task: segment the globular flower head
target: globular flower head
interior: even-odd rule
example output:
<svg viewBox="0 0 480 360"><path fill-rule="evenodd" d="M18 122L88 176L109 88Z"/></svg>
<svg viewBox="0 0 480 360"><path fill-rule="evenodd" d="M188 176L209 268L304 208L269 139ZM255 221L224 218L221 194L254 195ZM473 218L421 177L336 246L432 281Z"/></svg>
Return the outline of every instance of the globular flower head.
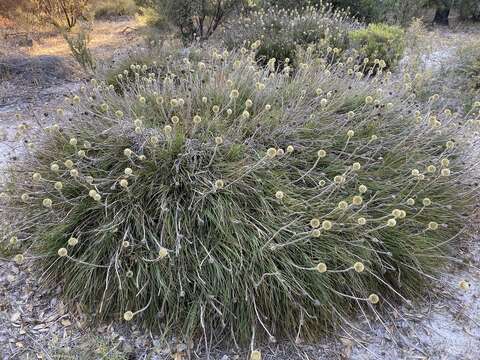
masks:
<svg viewBox="0 0 480 360"><path fill-rule="evenodd" d="M70 237L68 240L68 242L67 242L69 246L74 246L78 244L78 239L74 237Z"/></svg>
<svg viewBox="0 0 480 360"><path fill-rule="evenodd" d="M311 236L315 238L316 238L320 237L321 233L321 232L317 227L315 230L314 228L311 232Z"/></svg>
<svg viewBox="0 0 480 360"><path fill-rule="evenodd" d="M359 273L363 272L365 268L364 264L361 262L356 262L353 266L354 270Z"/></svg>
<svg viewBox="0 0 480 360"><path fill-rule="evenodd" d="M235 99L239 97L239 91L235 89L234 89L232 90L231 90L230 94L230 98L233 99Z"/></svg>
<svg viewBox="0 0 480 360"><path fill-rule="evenodd" d="M277 150L274 148L269 148L267 151L267 157L272 159L273 158L277 155Z"/></svg>
<svg viewBox="0 0 480 360"><path fill-rule="evenodd" d="M14 256L14 260L18 265L19 263L19 265L24 263L25 259L24 255L22 254L18 254Z"/></svg>
<svg viewBox="0 0 480 360"><path fill-rule="evenodd" d="M50 198L46 198L42 201L42 205L47 208L51 208L53 204L52 200Z"/></svg>
<svg viewBox="0 0 480 360"><path fill-rule="evenodd" d="M363 198L361 196L357 195L355 195L352 199L352 204L358 206L362 204L363 202Z"/></svg>
<svg viewBox="0 0 480 360"><path fill-rule="evenodd" d="M437 230L438 228L438 223L433 221L432 221L428 223L428 229L431 230Z"/></svg>
<svg viewBox="0 0 480 360"><path fill-rule="evenodd" d="M465 280L461 280L459 284L460 289L464 290L466 290L464 291L469 290L470 286L470 283L469 282Z"/></svg>
<svg viewBox="0 0 480 360"><path fill-rule="evenodd" d="M424 198L422 201L423 205L426 206L430 206L432 202L431 201L429 198Z"/></svg>
<svg viewBox="0 0 480 360"><path fill-rule="evenodd" d="M322 223L322 229L327 230L331 230L333 226L333 223L332 222L328 220L324 220Z"/></svg>
<svg viewBox="0 0 480 360"><path fill-rule="evenodd" d="M372 304L377 304L379 301L380 300L378 295L376 294L370 294L368 298L369 302Z"/></svg>
<svg viewBox="0 0 480 360"><path fill-rule="evenodd" d="M395 219L391 218L392 219L388 219L387 224L387 226L392 227L396 226L397 223Z"/></svg>
<svg viewBox="0 0 480 360"><path fill-rule="evenodd" d="M317 218L312 218L310 221L310 226L313 228L318 228L320 225L320 220Z"/></svg>
<svg viewBox="0 0 480 360"><path fill-rule="evenodd" d="M220 179L219 179L215 181L214 185L216 189L222 189L224 186L224 181Z"/></svg>
<svg viewBox="0 0 480 360"><path fill-rule="evenodd" d="M451 173L450 169L446 168L443 168L441 171L441 175L445 177L451 176L450 175Z"/></svg>
<svg viewBox="0 0 480 360"><path fill-rule="evenodd" d="M160 247L158 255L160 259L162 259L168 256L169 252L165 247Z"/></svg>
<svg viewBox="0 0 480 360"><path fill-rule="evenodd" d="M61 248L57 251L58 255L58 256L63 257L67 256L68 254L68 252L66 248Z"/></svg>
<svg viewBox="0 0 480 360"><path fill-rule="evenodd" d="M334 177L334 182L337 184L342 184L346 181L345 180L344 176L340 175L338 175Z"/></svg>
<svg viewBox="0 0 480 360"><path fill-rule="evenodd" d="M194 124L199 125L202 120L202 119L199 115L195 115L193 118L193 120Z"/></svg>
<svg viewBox="0 0 480 360"><path fill-rule="evenodd" d="M400 218L401 214L401 210L399 209L395 209L392 211L392 215L396 218Z"/></svg>
<svg viewBox="0 0 480 360"><path fill-rule="evenodd" d="M133 319L134 315L132 311L126 311L123 316L124 320L127 321L131 321Z"/></svg>
<svg viewBox="0 0 480 360"><path fill-rule="evenodd" d="M338 208L342 210L344 210L348 208L348 203L345 201L340 201L338 204Z"/></svg>
<svg viewBox="0 0 480 360"><path fill-rule="evenodd" d="M325 273L327 270L327 265L325 263L321 262L318 265L317 263L316 270L320 273Z"/></svg>

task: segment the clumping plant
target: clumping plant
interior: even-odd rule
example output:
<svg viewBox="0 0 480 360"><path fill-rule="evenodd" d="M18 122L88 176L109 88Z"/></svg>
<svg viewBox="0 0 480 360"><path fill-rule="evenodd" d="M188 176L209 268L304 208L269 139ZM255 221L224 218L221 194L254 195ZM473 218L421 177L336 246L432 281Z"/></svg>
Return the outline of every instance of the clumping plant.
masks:
<svg viewBox="0 0 480 360"><path fill-rule="evenodd" d="M401 58L405 50L405 37L403 29L399 27L380 23L382 24L371 24L366 28L356 29L350 32L349 36L351 47L358 50L363 60L366 60L369 69L375 67L380 60L384 61L387 68L393 67Z"/></svg>
<svg viewBox="0 0 480 360"><path fill-rule="evenodd" d="M1 190L4 243L10 240L15 262L35 261L44 286L62 285L65 302L91 311L97 319L113 319L139 323L168 335L213 343L224 341L252 344L252 358L261 359L261 353L255 350L257 342L289 336L309 340L356 313L368 314L392 310L400 303L409 303L431 283L436 269L442 266L468 231L479 194L475 185L479 154L471 149L477 142L474 132L478 126L480 102L463 127L452 113L432 110L433 103L441 101L437 95L421 106L416 103L410 87L392 80L390 74L381 70L368 80L352 59L334 65L305 51L294 74L257 65L255 52L244 49L234 54L212 48L201 62L193 63L187 59L166 77L137 77L119 94L103 81L93 79L57 111L55 124L37 132L19 128L18 137L25 137L26 154L11 166Z"/></svg>
<svg viewBox="0 0 480 360"><path fill-rule="evenodd" d="M249 46L256 51L256 59L266 64L269 59L276 59L277 68L282 69L284 65L295 66L298 47L305 49L308 45L314 45L318 52L325 53L327 49L334 49L345 50L348 46L348 35L349 31L360 26L355 20L349 17L347 12L342 10L335 10L328 4L322 3L318 6L310 6L302 8L284 9L275 6L253 12L229 23L223 28L220 35L224 45L228 48L238 48L242 46Z"/></svg>
<svg viewBox="0 0 480 360"><path fill-rule="evenodd" d="M154 44L153 46L134 53L130 53L99 70L98 73L105 81L107 85L113 86L115 91L119 93L123 93L124 89L130 87L132 83L141 78L156 78L168 76L177 72L178 77L181 73L176 71L186 56L193 64L200 61L202 50L193 47L180 50L161 44Z"/></svg>

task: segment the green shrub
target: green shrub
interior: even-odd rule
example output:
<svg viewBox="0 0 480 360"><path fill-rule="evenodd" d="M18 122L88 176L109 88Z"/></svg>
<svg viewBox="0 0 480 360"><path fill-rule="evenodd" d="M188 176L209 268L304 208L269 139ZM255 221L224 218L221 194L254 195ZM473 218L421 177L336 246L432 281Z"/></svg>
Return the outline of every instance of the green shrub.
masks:
<svg viewBox="0 0 480 360"><path fill-rule="evenodd" d="M318 52L326 52L327 48L333 48L344 49L348 47L348 31L358 26L357 22L350 18L346 12L333 10L328 4L318 8L314 7L308 7L301 10L294 9L290 10L274 7L254 12L247 17L243 17L226 25L220 36L225 46L230 49L253 45L256 49L256 58L264 64L271 58L277 59L277 64L282 68L285 58L289 58L292 65L296 63L297 48L305 48L309 45L314 45Z"/></svg>
<svg viewBox="0 0 480 360"><path fill-rule="evenodd" d="M469 20L480 21L480 2L479 2L475 0L462 0L458 2L457 1L456 5L458 8L462 19Z"/></svg>
<svg viewBox="0 0 480 360"><path fill-rule="evenodd" d="M95 19L100 19L117 17L122 16L132 16L136 13L137 7L134 0L102 0L104 1L99 1L94 4L93 12Z"/></svg>
<svg viewBox="0 0 480 360"><path fill-rule="evenodd" d="M448 100L447 106L451 109L463 113L468 113L473 109L475 102L480 101L480 42L476 39L463 44L452 54L454 61L443 62L440 66L434 67L424 76L420 76L418 81L414 80L412 82L415 91L419 99L425 101L435 93L440 94Z"/></svg>
<svg viewBox="0 0 480 360"><path fill-rule="evenodd" d="M183 62L161 80L139 76L119 95L101 81L94 80L57 112L57 124L26 137L30 151L12 165L3 188L1 214L8 223L6 239L17 235L20 249L15 261L34 260L45 286L62 286L66 303L91 309L98 319L129 319L181 339L205 337L205 342L234 340L244 343L289 336L311 339L338 321L359 311L378 314L376 307L390 307L414 298L432 283L431 275L457 247L470 222L479 196L472 173L479 157L464 137L472 132L457 124L457 119L416 104L403 85L389 82L387 74L378 74L374 81L362 80L362 73L350 74L346 65L326 65L326 59L301 58L303 65L291 77L254 66L254 53L232 54L211 50L202 63Z"/></svg>
<svg viewBox="0 0 480 360"><path fill-rule="evenodd" d="M388 24L370 24L367 28L352 30L349 35L351 44L352 47L357 49L361 55L362 58L369 58L368 68L372 68L376 66L379 60L383 60L388 68L394 67L401 58L405 49L404 31L400 27L387 25ZM377 63L375 63L375 59L377 59Z"/></svg>
<svg viewBox="0 0 480 360"><path fill-rule="evenodd" d="M461 78L465 79L466 83L466 88L475 91L480 89L480 41L476 40L466 44L459 49L457 53L457 70Z"/></svg>
<svg viewBox="0 0 480 360"><path fill-rule="evenodd" d="M138 13L136 17L139 23L163 31L169 29L168 21L164 15L158 13L154 8L150 7L140 7Z"/></svg>
<svg viewBox="0 0 480 360"><path fill-rule="evenodd" d="M220 1L216 0L151 0L152 8L154 8L158 14L162 14L175 28L184 42L187 43L197 40L203 41L211 37L212 35L228 16L230 16L233 12L242 10L243 4L243 0L224 0Z"/></svg>

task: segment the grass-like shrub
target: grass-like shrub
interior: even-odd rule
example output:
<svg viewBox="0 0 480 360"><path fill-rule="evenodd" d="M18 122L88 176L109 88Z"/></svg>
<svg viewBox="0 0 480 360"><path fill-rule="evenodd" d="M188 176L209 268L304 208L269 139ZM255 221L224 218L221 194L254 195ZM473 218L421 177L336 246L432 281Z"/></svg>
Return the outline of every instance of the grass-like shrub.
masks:
<svg viewBox="0 0 480 360"><path fill-rule="evenodd" d="M91 310L97 318L135 321L169 335L241 342L287 336L309 339L356 312L371 313L382 307L391 312L396 304L414 299L431 281L430 277L459 243L467 228L478 198L478 187L470 187L477 153L471 150L465 130L449 113L431 111L430 104L417 106L406 86L390 82L388 74L378 72L371 82L364 79L362 72L353 72L352 62L325 66L326 60L304 58L294 75L256 66L254 51L233 55L213 50L197 65L185 59L175 72L163 77L138 77L120 94L102 81L93 80L57 112L57 124L26 137L26 156L11 165L6 182L2 185L1 208L6 242L15 254L14 261L35 260L44 286L62 285L65 302Z"/></svg>
<svg viewBox="0 0 480 360"><path fill-rule="evenodd" d="M348 35L349 31L359 26L355 20L349 17L347 12L340 10L335 10L329 5L322 4L317 7L311 6L299 9L287 9L276 7L271 7L253 12L227 24L220 35L224 44L227 48L252 47L256 50L256 59L265 64L274 57L278 68L283 68L286 58L290 66L295 66L298 48L305 48L310 45L315 45L318 52L324 53L329 49L337 48L344 51L348 46Z"/></svg>
<svg viewBox="0 0 480 360"><path fill-rule="evenodd" d="M354 30L349 33L350 42L352 47L358 50L362 59L369 59L368 66L369 69L376 67L379 61L383 60L388 68L394 67L401 58L405 50L405 37L403 29L399 27L381 23L379 24L371 24L366 28L362 28Z"/></svg>

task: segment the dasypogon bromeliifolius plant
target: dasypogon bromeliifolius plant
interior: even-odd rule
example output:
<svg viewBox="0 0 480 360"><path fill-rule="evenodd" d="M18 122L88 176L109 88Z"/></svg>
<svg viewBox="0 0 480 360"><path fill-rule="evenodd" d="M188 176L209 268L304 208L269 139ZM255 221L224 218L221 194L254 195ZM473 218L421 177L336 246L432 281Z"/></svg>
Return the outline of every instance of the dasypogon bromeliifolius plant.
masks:
<svg viewBox="0 0 480 360"><path fill-rule="evenodd" d="M97 318L137 322L172 335L242 342L288 336L310 339L336 322L360 310L365 313L409 301L426 286L426 280L455 248L467 230L478 198L478 188L468 185L474 181L478 152L472 151L478 116L471 112L466 123L446 109L430 111L431 104L442 100L435 96L420 107L415 102L409 84L394 83L386 72L378 71L373 79L365 79L350 58L332 67L319 59L310 59L307 51L295 72L276 73L273 59L266 68L258 67L249 51L232 54L212 52L201 63L178 62L170 74L148 75L140 65L131 67L136 76L120 95L100 81L91 81L56 114L58 124L29 135L27 153L11 167L2 194L5 240L15 252L11 255L19 264L30 259L39 263L42 283L52 287L60 281L66 301L92 311Z"/></svg>

